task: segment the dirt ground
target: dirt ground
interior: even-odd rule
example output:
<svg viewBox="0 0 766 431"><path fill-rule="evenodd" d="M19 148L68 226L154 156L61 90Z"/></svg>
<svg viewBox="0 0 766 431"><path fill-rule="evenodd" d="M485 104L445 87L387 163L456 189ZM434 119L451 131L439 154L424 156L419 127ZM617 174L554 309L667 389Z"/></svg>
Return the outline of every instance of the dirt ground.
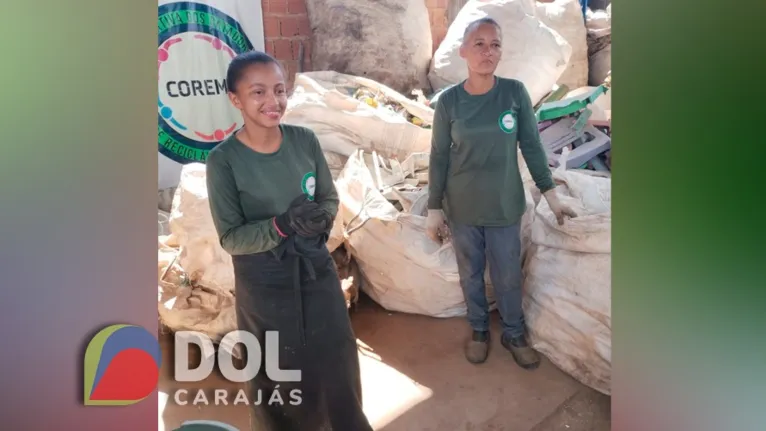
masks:
<svg viewBox="0 0 766 431"><path fill-rule="evenodd" d="M578 383L546 360L536 371L525 371L514 364L512 357L499 343L499 323L495 312L492 324L493 334L489 360L481 365L471 365L463 357L462 346L468 330L464 318L442 319L388 312L363 295L351 318L359 342L365 412L377 431L609 431L611 423L609 398ZM212 396L208 405L179 405L173 400L177 389L188 388L190 401L198 390L228 389L233 394L240 387L214 375L198 384L180 384L172 380L172 369L164 366L160 379L160 430L173 430L186 420L204 419L224 421L244 431L249 429L247 406L214 405ZM164 358L173 353L173 344L170 335L161 338Z"/></svg>

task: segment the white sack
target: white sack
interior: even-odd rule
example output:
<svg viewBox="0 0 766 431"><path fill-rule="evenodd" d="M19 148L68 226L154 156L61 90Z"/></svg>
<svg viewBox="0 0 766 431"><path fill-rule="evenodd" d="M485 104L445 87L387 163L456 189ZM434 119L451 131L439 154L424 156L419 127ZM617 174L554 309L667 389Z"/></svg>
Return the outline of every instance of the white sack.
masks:
<svg viewBox="0 0 766 431"><path fill-rule="evenodd" d="M233 293L227 292L214 291L200 287L192 287L186 281L186 274L180 266L176 258L179 252L177 248L169 246L166 242L169 238L159 237L158 246L158 310L161 323L172 331L195 331L203 333L218 343L224 335L237 329Z"/></svg>
<svg viewBox="0 0 766 431"><path fill-rule="evenodd" d="M564 226L559 226L544 199L537 205L531 233L531 247L526 257L524 309L533 347L549 358L554 364L583 383L605 394L610 394L611 384L611 179L558 169L554 174L556 181L565 183L557 188L561 202L571 206L578 214L577 218L567 220Z"/></svg>
<svg viewBox="0 0 766 431"><path fill-rule="evenodd" d="M158 310L161 322L172 331L192 331L204 333L214 342L220 342L225 335L237 329L236 312L234 306L234 295L226 295L188 286L180 287L171 294L163 292L161 284L161 294L163 298L158 305Z"/></svg>
<svg viewBox="0 0 766 431"><path fill-rule="evenodd" d="M158 210L158 236L165 236L169 234L169 220L170 214L167 212L162 210Z"/></svg>
<svg viewBox="0 0 766 431"><path fill-rule="evenodd" d="M344 239L343 234L343 225L342 221L340 217L336 217L335 221L331 230L327 243L327 247L330 253L334 252L339 246L343 244Z"/></svg>
<svg viewBox="0 0 766 431"><path fill-rule="evenodd" d="M431 130L409 123L403 116L382 108L374 108L352 97L357 88L364 87L377 91L405 107L411 114L420 118L429 126L433 122L433 109L403 96L392 89L372 80L329 71L304 73L296 75L294 91L289 100L284 122L310 128L316 133L332 170L336 173L345 165L346 158L360 148L369 151L375 150L379 155L404 161L412 152L430 152Z"/></svg>
<svg viewBox="0 0 766 431"><path fill-rule="evenodd" d="M425 217L398 211L375 187L373 178L363 158L363 152L359 151L350 157L336 184L341 202L339 215L345 227L346 246L356 260L363 275L362 289L374 300L388 310L438 317L451 317L465 315L466 309L459 281L454 252L450 243L440 245L428 238L425 232Z"/></svg>
<svg viewBox="0 0 766 431"><path fill-rule="evenodd" d="M234 276L231 256L220 247L219 238L214 226L208 200L208 192L206 186L206 172L204 164L193 163L183 166L180 181L173 203L170 220L170 230L175 242L180 246L181 251L179 262L181 266L195 283L223 293L234 292Z"/></svg>
<svg viewBox="0 0 766 431"><path fill-rule="evenodd" d="M429 75L429 79L434 90L458 83L467 78L467 66L459 54L459 48L462 43L464 31L471 22L488 16L496 20L503 29L503 55L496 72L498 76L516 79L524 83L534 105L549 93L566 68L572 53L572 48L563 37L545 25L537 18L533 0L470 0L460 11L450 26L444 39L434 55Z"/></svg>
<svg viewBox="0 0 766 431"><path fill-rule="evenodd" d="M585 23L588 35L595 38L599 38L611 35L611 10L610 5L607 11L599 10L594 11L589 8L586 12Z"/></svg>
<svg viewBox="0 0 766 431"><path fill-rule="evenodd" d="M594 86L603 84L605 80L611 71L611 42L609 45L592 55L589 59L589 83Z"/></svg>
<svg viewBox="0 0 766 431"><path fill-rule="evenodd" d="M544 24L559 33L569 44L572 48L572 53L567 66L557 83L561 85L565 85L571 90L587 85L588 81L588 56L587 33L581 7L579 0L556 0L550 3L537 2L536 7L537 17Z"/></svg>
<svg viewBox="0 0 766 431"><path fill-rule="evenodd" d="M593 11L588 9L586 15L586 25L589 43L589 73L588 84L592 86L601 85L604 81L611 71L611 3L606 10L599 10Z"/></svg>
<svg viewBox="0 0 766 431"><path fill-rule="evenodd" d="M331 151L323 151L326 160L331 173L333 179L336 179L340 172L343 168L348 157Z"/></svg>
<svg viewBox="0 0 766 431"><path fill-rule="evenodd" d="M307 0L306 4L313 32L311 62L314 70L332 70L352 75L368 77L406 94L415 89L422 89L428 85L427 74L433 48L429 15L424 0L352 1L341 0Z"/></svg>
<svg viewBox="0 0 766 431"><path fill-rule="evenodd" d="M362 150L350 157L336 184L341 202L338 217L344 225L345 244L359 265L364 278L362 289L375 301L388 310L438 317L451 317L465 315L466 309L458 274L454 251L450 242L440 245L429 239L425 232L425 217L409 212L400 212L376 189L372 174L365 163ZM528 210L522 219L522 253L526 251L533 213L532 196L527 192ZM488 267L484 277L488 285L487 292L491 308L495 307ZM532 180L522 162L522 177ZM413 204L411 211L420 212L418 205Z"/></svg>

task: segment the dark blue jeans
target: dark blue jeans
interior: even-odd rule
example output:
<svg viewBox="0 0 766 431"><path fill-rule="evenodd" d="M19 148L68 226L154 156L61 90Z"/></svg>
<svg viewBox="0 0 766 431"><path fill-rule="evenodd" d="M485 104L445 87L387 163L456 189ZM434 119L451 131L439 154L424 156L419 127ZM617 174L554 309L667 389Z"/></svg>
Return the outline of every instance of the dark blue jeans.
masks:
<svg viewBox="0 0 766 431"><path fill-rule="evenodd" d="M487 262L489 266L490 278L493 286L498 308L502 321L503 335L513 337L524 335L525 330L522 306L522 286L520 228L520 224L504 227L486 227L465 225L450 222L452 241L456 255L460 281L467 306L467 318L474 331L489 331L489 311L484 276Z"/></svg>

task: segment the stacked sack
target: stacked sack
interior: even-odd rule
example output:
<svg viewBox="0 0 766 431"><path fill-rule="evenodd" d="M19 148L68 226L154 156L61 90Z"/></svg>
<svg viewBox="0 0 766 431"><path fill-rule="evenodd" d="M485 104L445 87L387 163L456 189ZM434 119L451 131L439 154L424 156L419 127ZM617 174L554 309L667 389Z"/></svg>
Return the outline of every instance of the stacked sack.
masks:
<svg viewBox="0 0 766 431"><path fill-rule="evenodd" d="M562 202L572 207L578 215L559 226L545 199L538 200L535 210L531 228L530 247L525 257L524 310L533 347L549 358L554 364L583 383L605 394L610 394L611 378L611 179L598 176L588 171L566 170L559 168L554 173L554 178L559 185L557 191Z"/></svg>
<svg viewBox="0 0 766 431"><path fill-rule="evenodd" d="M544 24L554 30L562 36L572 48L572 54L567 66L557 83L565 86L571 90L587 86L589 65L588 54L587 33L579 0L556 0L549 2L536 2L536 17Z"/></svg>
<svg viewBox="0 0 766 431"><path fill-rule="evenodd" d="M433 46L428 10L423 0L399 0L350 2L343 0L307 0L306 5L313 33L311 63L314 70L332 71L372 79L401 93L408 94L414 89L427 87L427 74Z"/></svg>
<svg viewBox="0 0 766 431"><path fill-rule="evenodd" d="M538 19L534 0L470 0L461 9L450 26L444 39L433 56L429 77L432 88L436 90L458 83L467 78L467 67L459 52L465 30L470 23L478 19L489 17L498 22L503 31L504 40L502 58L496 70L497 75L506 78L516 79L525 84L534 105L549 93L567 68L573 51L572 47L563 36L543 23Z"/></svg>
<svg viewBox="0 0 766 431"><path fill-rule="evenodd" d="M587 11L586 20L589 66L589 85L594 86L601 85L605 80L611 71L611 4L605 10Z"/></svg>

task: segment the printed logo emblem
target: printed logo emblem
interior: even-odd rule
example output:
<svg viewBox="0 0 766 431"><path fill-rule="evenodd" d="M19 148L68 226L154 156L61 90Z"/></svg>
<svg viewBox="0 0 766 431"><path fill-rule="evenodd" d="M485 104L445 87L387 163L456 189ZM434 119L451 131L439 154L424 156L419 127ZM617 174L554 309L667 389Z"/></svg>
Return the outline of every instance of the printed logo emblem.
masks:
<svg viewBox="0 0 766 431"><path fill-rule="evenodd" d="M132 325L118 324L105 327L91 339L86 350L84 360L84 405L89 406L121 406L134 404L144 399L154 392L157 386L161 361L161 351L156 338L144 328Z"/></svg>
<svg viewBox="0 0 766 431"><path fill-rule="evenodd" d="M508 133L512 133L514 130L516 125L514 116L512 111L509 110L503 113L499 118L499 126L503 132Z"/></svg>
<svg viewBox="0 0 766 431"><path fill-rule="evenodd" d="M192 2L177 2L158 6L158 141L160 153L179 163L204 162L210 150L242 126L241 114L230 104L227 93L225 77L228 65L237 54L252 50L252 45L237 21L219 10L204 4Z"/></svg>
<svg viewBox="0 0 766 431"><path fill-rule="evenodd" d="M302 191L308 196L309 200L313 201L315 196L316 182L316 176L314 172L310 172L305 174L302 180L301 185Z"/></svg>

